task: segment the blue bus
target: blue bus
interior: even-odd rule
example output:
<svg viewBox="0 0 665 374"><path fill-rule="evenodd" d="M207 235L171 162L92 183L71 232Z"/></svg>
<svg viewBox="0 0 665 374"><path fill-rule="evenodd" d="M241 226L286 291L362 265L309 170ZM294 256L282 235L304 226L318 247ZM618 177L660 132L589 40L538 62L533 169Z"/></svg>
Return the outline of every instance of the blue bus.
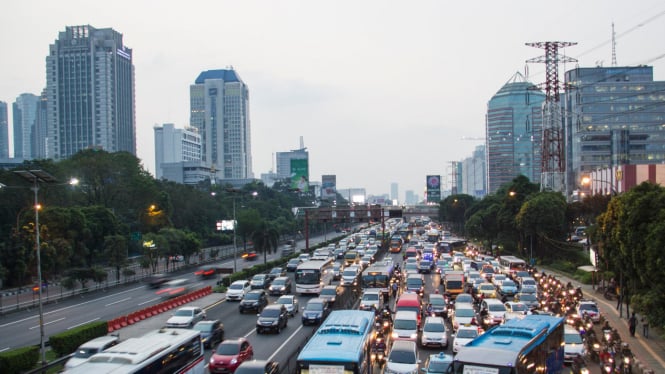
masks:
<svg viewBox="0 0 665 374"><path fill-rule="evenodd" d="M338 310L332 312L322 324L301 351L297 359L297 374L367 374L370 370L371 343L373 332L374 312L354 310Z"/></svg>
<svg viewBox="0 0 665 374"><path fill-rule="evenodd" d="M509 374L536 373L546 373L557 374L562 372L564 359L564 318L544 315L529 315L522 319L512 319L505 323L489 330L461 348L454 359L454 373Z"/></svg>

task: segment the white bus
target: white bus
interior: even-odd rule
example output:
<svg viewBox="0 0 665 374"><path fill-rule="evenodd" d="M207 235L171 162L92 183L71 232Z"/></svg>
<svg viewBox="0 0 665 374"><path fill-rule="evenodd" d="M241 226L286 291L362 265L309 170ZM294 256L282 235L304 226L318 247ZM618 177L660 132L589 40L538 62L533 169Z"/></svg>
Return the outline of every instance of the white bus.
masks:
<svg viewBox="0 0 665 374"><path fill-rule="evenodd" d="M205 374L204 351L199 331L186 329L163 328L148 333L138 338L130 338L100 353L95 354L82 364L71 369L66 373L132 373L151 374L172 373Z"/></svg>
<svg viewBox="0 0 665 374"><path fill-rule="evenodd" d="M297 268L295 275L296 293L303 294L319 294L324 286L331 284L334 275L333 268L333 261L330 257L326 259L314 259L301 263Z"/></svg>
<svg viewBox="0 0 665 374"><path fill-rule="evenodd" d="M526 270L526 262L523 260L514 256L502 256L499 258L499 262L501 269L501 273L502 273L512 278L516 271L521 271Z"/></svg>

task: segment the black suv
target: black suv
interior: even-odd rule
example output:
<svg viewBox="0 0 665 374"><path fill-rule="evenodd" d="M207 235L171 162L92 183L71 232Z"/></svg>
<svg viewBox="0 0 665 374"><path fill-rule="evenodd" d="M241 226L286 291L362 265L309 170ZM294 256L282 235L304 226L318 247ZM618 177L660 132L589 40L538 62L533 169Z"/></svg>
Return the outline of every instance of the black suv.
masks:
<svg viewBox="0 0 665 374"><path fill-rule="evenodd" d="M253 311L260 312L268 303L267 293L263 290L253 290L248 292L240 303L239 308L240 313L244 313L246 311Z"/></svg>
<svg viewBox="0 0 665 374"><path fill-rule="evenodd" d="M258 335L266 331L272 331L279 333L284 328L286 328L288 321L288 313L284 305L280 304L273 304L265 307L261 313L260 313L256 323L256 330Z"/></svg>

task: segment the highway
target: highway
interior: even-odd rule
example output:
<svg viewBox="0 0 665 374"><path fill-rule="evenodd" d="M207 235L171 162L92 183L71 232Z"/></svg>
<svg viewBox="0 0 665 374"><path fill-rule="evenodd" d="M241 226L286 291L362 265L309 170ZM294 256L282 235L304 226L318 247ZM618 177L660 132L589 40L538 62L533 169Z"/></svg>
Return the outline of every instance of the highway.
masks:
<svg viewBox="0 0 665 374"><path fill-rule="evenodd" d="M55 303L45 304L43 309L45 337L91 322L102 320L109 320L156 304L164 300L155 294L156 290L148 288L142 283L133 283L63 299ZM36 306L31 309L6 315L0 316L0 352L20 347L39 344L39 314ZM192 289L215 285L216 279L201 280L190 270L186 272L177 272L170 274L174 277L189 279ZM249 262L238 259L237 264L239 269L250 267L262 261L262 255L257 260ZM310 238L310 248L325 240L323 235L319 237ZM233 267L233 260L229 260L218 263L225 267ZM268 261L276 259L280 254L269 254ZM304 247L304 242L300 241L299 248Z"/></svg>

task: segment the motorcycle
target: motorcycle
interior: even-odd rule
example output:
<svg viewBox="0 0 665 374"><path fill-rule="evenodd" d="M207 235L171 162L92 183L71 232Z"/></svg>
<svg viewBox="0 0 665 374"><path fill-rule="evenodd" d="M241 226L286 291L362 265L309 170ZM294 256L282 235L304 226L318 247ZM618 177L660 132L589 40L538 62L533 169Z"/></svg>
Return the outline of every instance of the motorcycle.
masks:
<svg viewBox="0 0 665 374"><path fill-rule="evenodd" d="M586 364L586 363L582 357L578 357L573 360L571 367L571 372L574 374L589 374L589 370Z"/></svg>
<svg viewBox="0 0 665 374"><path fill-rule="evenodd" d="M386 357L386 350L387 348L384 339L381 337L377 337L373 343L371 349L371 358L372 362L377 364L382 368L386 361L385 355Z"/></svg>

